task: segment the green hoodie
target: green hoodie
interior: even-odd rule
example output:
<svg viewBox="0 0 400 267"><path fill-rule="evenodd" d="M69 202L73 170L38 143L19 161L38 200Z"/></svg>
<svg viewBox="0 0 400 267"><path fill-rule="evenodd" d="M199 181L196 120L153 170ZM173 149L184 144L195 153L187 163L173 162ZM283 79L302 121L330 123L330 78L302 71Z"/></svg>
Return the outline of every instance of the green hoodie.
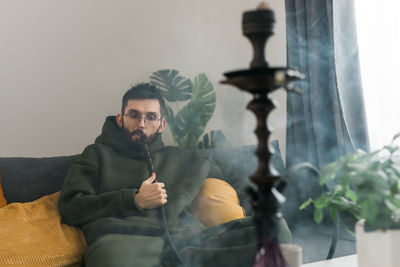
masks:
<svg viewBox="0 0 400 267"><path fill-rule="evenodd" d="M131 234L161 236L161 229L158 209L148 210L141 210L136 206L134 197L144 180L148 179L149 175L141 147L132 142L128 135L118 127L115 116L111 116L106 119L100 136L96 139L94 144L88 146L70 168L61 192L59 203L59 208L63 221L68 224L81 227L89 245L104 234ZM199 191L204 181L208 177L222 178L221 173L217 167L194 152L164 145L159 134L154 141L148 146L158 181L164 183L168 196L168 201L165 205L167 224L173 234L181 232L198 232L204 229L200 221L189 212L189 206Z"/></svg>
<svg viewBox="0 0 400 267"><path fill-rule="evenodd" d="M162 230L159 209L141 210L136 206L134 197L141 185L149 176L141 146L133 143L127 134L117 126L115 117L107 117L101 134L92 145L88 146L70 168L60 195L59 208L63 221L68 224L81 227L85 235L89 247L85 254L86 266L141 266L179 266L179 262L172 251L172 247L162 239ZM187 266L196 266L219 267L224 265L231 266L250 266L254 258L257 241L252 217L236 220L205 229L198 219L189 212L190 205L202 186L206 177L223 178L219 169L196 153L178 148L164 146L159 135L148 147L157 176L157 180L164 183L168 196L168 202L164 205L166 213L167 223L173 242ZM279 235L281 242L289 242L290 233L283 218L280 222Z"/></svg>

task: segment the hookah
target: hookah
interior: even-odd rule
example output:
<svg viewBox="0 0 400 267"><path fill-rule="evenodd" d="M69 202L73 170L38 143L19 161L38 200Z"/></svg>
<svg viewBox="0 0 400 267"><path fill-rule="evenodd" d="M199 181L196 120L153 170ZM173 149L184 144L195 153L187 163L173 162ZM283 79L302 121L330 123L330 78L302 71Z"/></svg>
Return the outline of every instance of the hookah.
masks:
<svg viewBox="0 0 400 267"><path fill-rule="evenodd" d="M301 93L302 92L289 83L296 80L304 79L304 75L294 70L288 69L283 67L271 68L265 59L265 46L268 39L273 33L273 28L275 21L275 17L274 13L267 4L261 3L259 7L255 10L248 11L243 13L242 24L243 35L249 39L252 45L253 51L253 57L249 69L227 72L223 75L227 78L220 83L235 86L241 90L251 93L254 97L252 101L248 103L247 108L253 112L257 119L257 125L255 131L258 142L258 146L255 152L258 158L258 169L249 179L257 185L257 190L251 188L247 189L252 201L252 206L254 213L253 218L256 228L258 239L257 252L254 260L253 267L282 267L287 266L280 250L279 243L277 235L278 231L278 226L277 222L281 214L278 207L286 200L282 194L285 183L277 171L270 166L270 161L272 154L268 146L268 140L271 133L267 126L267 119L269 114L275 107L272 101L269 99L268 94L280 88L284 88L289 92Z"/></svg>

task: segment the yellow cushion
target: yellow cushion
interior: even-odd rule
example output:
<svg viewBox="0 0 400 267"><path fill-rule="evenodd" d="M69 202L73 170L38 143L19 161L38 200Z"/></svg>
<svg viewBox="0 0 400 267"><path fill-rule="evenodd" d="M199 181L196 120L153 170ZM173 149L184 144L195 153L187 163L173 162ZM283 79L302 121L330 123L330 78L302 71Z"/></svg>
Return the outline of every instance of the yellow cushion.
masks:
<svg viewBox="0 0 400 267"><path fill-rule="evenodd" d="M84 237L81 231L76 228L61 223L57 205L59 197L59 192L43 197L33 202L25 203L12 203L1 209L0 210L0 266L70 266L75 265L79 266L82 256L87 247Z"/></svg>
<svg viewBox="0 0 400 267"><path fill-rule="evenodd" d="M4 196L4 195L1 182L1 171L0 174L0 208L1 208L7 205L7 202Z"/></svg>
<svg viewBox="0 0 400 267"><path fill-rule="evenodd" d="M200 191L193 202L191 208L194 215L207 227L212 226L245 217L245 210L240 206L236 191L227 183L222 180L214 178L207 178Z"/></svg>

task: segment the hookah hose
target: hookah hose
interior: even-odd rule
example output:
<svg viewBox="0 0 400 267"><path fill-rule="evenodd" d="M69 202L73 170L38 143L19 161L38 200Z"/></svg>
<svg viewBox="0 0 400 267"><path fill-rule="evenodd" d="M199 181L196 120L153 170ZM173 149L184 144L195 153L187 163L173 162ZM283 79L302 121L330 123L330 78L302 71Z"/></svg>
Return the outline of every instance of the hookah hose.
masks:
<svg viewBox="0 0 400 267"><path fill-rule="evenodd" d="M163 204L159 209L160 213L161 220L161 224L166 240L170 245L176 257L181 264L181 265L185 267L187 266L180 255L175 246L171 238L167 225L165 208ZM142 135L141 138L143 149L145 161L150 175L154 172L154 169L148 148L147 142L146 141L145 136ZM157 179L156 179L153 183L157 182Z"/></svg>

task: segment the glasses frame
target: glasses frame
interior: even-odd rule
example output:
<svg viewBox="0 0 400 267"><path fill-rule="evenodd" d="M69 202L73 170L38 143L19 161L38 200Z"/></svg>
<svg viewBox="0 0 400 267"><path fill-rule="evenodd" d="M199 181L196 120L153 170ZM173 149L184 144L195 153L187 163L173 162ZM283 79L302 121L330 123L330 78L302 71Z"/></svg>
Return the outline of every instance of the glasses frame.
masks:
<svg viewBox="0 0 400 267"><path fill-rule="evenodd" d="M147 115L138 114L142 115L136 118L133 117L134 114L126 113L121 114L124 116L125 116L130 119L134 121L139 124L142 118L144 120L144 124L148 125L152 125L152 124L156 125L156 123L162 120L162 114L161 117L159 119L151 120L148 119Z"/></svg>

